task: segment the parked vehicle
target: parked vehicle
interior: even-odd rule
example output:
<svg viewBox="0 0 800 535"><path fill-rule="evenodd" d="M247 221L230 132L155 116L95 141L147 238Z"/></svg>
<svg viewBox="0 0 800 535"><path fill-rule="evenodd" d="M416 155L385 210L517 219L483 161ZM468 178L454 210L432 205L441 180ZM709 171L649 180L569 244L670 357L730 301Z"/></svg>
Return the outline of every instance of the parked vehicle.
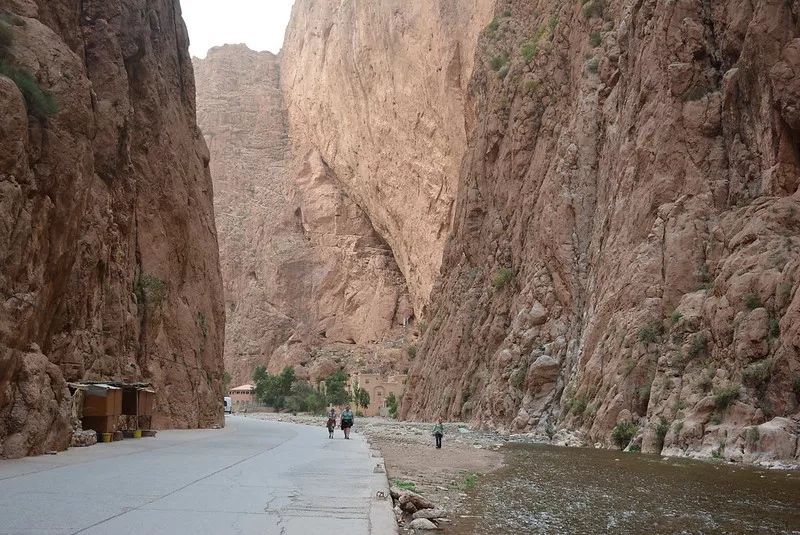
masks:
<svg viewBox="0 0 800 535"><path fill-rule="evenodd" d="M224 410L225 414L231 414L232 410L232 402L231 397L224 397Z"/></svg>

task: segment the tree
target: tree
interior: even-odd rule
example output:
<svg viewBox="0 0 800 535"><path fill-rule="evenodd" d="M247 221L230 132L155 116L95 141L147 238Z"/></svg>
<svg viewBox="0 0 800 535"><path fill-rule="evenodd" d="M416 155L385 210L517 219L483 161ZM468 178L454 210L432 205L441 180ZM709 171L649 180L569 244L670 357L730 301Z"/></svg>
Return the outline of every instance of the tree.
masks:
<svg viewBox="0 0 800 535"><path fill-rule="evenodd" d="M389 409L389 416L396 419L399 403L394 393L390 393L386 399L386 404Z"/></svg>
<svg viewBox="0 0 800 535"><path fill-rule="evenodd" d="M339 371L324 380L325 386L325 392L327 400L330 404L339 406L347 404L350 400L350 396L345 387L347 379L347 375L344 371Z"/></svg>
<svg viewBox="0 0 800 535"><path fill-rule="evenodd" d="M284 368L280 375L274 376L267 373L265 366L258 366L253 375L256 397L265 405L281 409L286 407L286 398L291 395L292 386L296 379L294 369L290 367Z"/></svg>
<svg viewBox="0 0 800 535"><path fill-rule="evenodd" d="M359 387L360 386L356 384L353 389L353 401L357 408L359 407L366 408L370 405L370 396L367 390Z"/></svg>

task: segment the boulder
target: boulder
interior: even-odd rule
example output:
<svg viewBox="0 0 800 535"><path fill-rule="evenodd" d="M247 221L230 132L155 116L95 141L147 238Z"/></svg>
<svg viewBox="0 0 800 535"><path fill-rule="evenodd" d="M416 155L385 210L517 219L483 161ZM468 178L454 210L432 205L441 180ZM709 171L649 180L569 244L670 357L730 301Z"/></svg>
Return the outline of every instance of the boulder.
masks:
<svg viewBox="0 0 800 535"><path fill-rule="evenodd" d="M409 523L409 528L419 530L436 530L440 529L438 526L429 520L424 518L418 518Z"/></svg>
<svg viewBox="0 0 800 535"><path fill-rule="evenodd" d="M447 516L446 512L438 508L432 509L422 509L418 511L413 514L413 518L416 519L422 518L425 519L436 519L443 518Z"/></svg>

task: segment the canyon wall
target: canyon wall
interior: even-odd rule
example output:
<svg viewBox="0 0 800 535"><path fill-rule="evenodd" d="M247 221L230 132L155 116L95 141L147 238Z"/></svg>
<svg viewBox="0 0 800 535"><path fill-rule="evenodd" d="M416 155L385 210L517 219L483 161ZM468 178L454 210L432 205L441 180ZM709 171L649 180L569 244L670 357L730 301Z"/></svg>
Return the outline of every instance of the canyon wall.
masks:
<svg viewBox="0 0 800 535"><path fill-rule="evenodd" d="M293 138L312 145L334 172L350 197L365 211L377 231L389 245L408 285L416 315L422 317L441 262L441 253L451 231L459 165L466 148L470 107L465 107L466 89L473 66L475 43L482 28L490 21L494 2L489 0L440 0L429 2L406 2L399 0L376 2L319 2L312 0L296 0L282 51L283 84Z"/></svg>
<svg viewBox="0 0 800 535"><path fill-rule="evenodd" d="M267 52L253 52L242 44L213 48L205 59L194 59L198 82L198 120L210 148L227 315L225 365L235 384L248 382L256 366L266 365L273 374L290 364L300 378L326 376L340 369L396 369L403 364L403 352L386 343L404 336L403 324L413 315L406 284L385 241L377 234L365 212L352 200L334 172L326 165L317 151L301 140L292 143L282 89L279 57Z"/></svg>
<svg viewBox="0 0 800 535"><path fill-rule="evenodd" d="M150 381L157 391L153 427L196 427L222 423L221 390L224 315L208 151L196 124L194 78L178 0L137 1L64 0L3 0L0 4L3 69L0 84L0 291L0 456L12 457L67 447L71 437L68 381L89 380ZM58 112L47 106L53 103L38 88L52 92Z"/></svg>
<svg viewBox="0 0 800 535"><path fill-rule="evenodd" d="M612 445L612 430L621 419L640 425L643 450L682 455L720 455L734 460L797 459L800 412L800 192L800 77L800 4L796 2L590 1L567 4L518 0L497 3L496 16L480 37L467 102L478 117L462 164L455 214L455 237L446 244L441 273L431 297L430 324L413 367L401 408L404 418L456 418L513 432L532 432L566 442L572 429L592 443Z"/></svg>

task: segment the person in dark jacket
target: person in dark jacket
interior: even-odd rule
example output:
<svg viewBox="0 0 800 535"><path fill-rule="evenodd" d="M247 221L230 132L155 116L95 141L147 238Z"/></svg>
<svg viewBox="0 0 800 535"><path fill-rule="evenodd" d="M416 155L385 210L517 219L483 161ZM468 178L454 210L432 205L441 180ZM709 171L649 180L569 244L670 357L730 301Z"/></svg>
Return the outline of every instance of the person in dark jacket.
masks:
<svg viewBox="0 0 800 535"><path fill-rule="evenodd" d="M436 448L441 450L442 438L444 433L443 428L442 420L440 417L437 424L434 427L433 432L436 442Z"/></svg>

